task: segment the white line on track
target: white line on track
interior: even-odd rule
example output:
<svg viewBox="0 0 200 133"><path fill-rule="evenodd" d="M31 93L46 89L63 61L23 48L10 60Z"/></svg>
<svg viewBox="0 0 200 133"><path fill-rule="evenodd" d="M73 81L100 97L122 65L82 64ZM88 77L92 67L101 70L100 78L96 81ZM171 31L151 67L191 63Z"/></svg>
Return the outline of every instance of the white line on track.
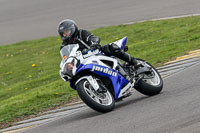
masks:
<svg viewBox="0 0 200 133"><path fill-rule="evenodd" d="M139 21L132 22L126 23L122 23L126 25L129 24L139 23L147 21L152 21L165 20L169 19L182 18L187 17L200 16L200 14L193 14L189 15L185 15L177 16L166 17L160 18L150 19Z"/></svg>

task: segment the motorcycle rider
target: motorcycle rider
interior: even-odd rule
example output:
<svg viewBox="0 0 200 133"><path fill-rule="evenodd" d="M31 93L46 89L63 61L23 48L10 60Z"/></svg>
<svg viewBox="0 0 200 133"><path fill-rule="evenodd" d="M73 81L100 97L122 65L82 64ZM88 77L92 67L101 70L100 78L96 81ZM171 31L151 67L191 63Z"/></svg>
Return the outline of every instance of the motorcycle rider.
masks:
<svg viewBox="0 0 200 133"><path fill-rule="evenodd" d="M127 53L125 52L115 44L113 43L102 46L100 44L100 38L95 36L88 31L86 30L79 30L76 24L73 20L67 19L65 19L60 22L58 26L58 32L60 36L62 41L63 41L60 47L60 49L69 44L79 44L79 50L89 49L90 48L94 50L96 49L100 49L105 55L110 56L114 56L118 58L127 62L128 62L129 65L133 65L136 68L140 67L139 66L137 63L136 59Z"/></svg>

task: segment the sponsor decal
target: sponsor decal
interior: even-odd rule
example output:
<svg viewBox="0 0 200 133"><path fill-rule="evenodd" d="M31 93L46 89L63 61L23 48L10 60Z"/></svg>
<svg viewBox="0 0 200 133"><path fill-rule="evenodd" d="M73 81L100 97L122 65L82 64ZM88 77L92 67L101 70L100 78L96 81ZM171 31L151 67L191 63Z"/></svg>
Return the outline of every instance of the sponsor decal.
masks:
<svg viewBox="0 0 200 133"><path fill-rule="evenodd" d="M99 67L101 66L96 66L94 65L92 69L92 71L97 71L105 73L112 76L117 77L117 73L112 71L107 68Z"/></svg>

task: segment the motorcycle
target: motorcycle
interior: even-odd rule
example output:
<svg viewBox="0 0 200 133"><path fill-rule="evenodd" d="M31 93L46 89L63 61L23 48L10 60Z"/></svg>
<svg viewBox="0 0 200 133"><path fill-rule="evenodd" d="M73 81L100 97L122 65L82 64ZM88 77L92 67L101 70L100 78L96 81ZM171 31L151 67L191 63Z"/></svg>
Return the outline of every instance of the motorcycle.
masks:
<svg viewBox="0 0 200 133"><path fill-rule="evenodd" d="M105 113L113 110L116 102L131 95L134 89L147 96L152 96L160 93L163 87L163 81L160 75L156 69L152 65L145 61L141 59L137 58L137 61L140 65L140 67L136 69L130 65L126 62L122 63L121 60L115 57L109 57L104 55L104 53L99 50L94 50L90 49L82 51L79 51L79 44L71 44L73 45L68 45L62 48L60 52L62 60L60 66L60 74L61 78L65 81L69 81L71 88L77 90L78 94L84 103L96 111ZM123 50L127 52L128 48L126 45L127 36L115 42L113 42Z"/></svg>

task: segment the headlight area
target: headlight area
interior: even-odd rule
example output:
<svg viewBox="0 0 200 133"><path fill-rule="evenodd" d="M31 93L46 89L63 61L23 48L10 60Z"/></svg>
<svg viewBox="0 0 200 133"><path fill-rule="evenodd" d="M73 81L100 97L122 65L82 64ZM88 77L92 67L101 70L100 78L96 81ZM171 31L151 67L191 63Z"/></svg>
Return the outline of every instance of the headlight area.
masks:
<svg viewBox="0 0 200 133"><path fill-rule="evenodd" d="M76 69L77 59L72 57L70 58L68 58L63 67L62 72L63 74L69 76L70 77L74 76L77 68Z"/></svg>
<svg viewBox="0 0 200 133"><path fill-rule="evenodd" d="M74 64L72 63L66 63L64 67L64 69L63 74L68 75L71 77L73 76L72 69L73 71Z"/></svg>

